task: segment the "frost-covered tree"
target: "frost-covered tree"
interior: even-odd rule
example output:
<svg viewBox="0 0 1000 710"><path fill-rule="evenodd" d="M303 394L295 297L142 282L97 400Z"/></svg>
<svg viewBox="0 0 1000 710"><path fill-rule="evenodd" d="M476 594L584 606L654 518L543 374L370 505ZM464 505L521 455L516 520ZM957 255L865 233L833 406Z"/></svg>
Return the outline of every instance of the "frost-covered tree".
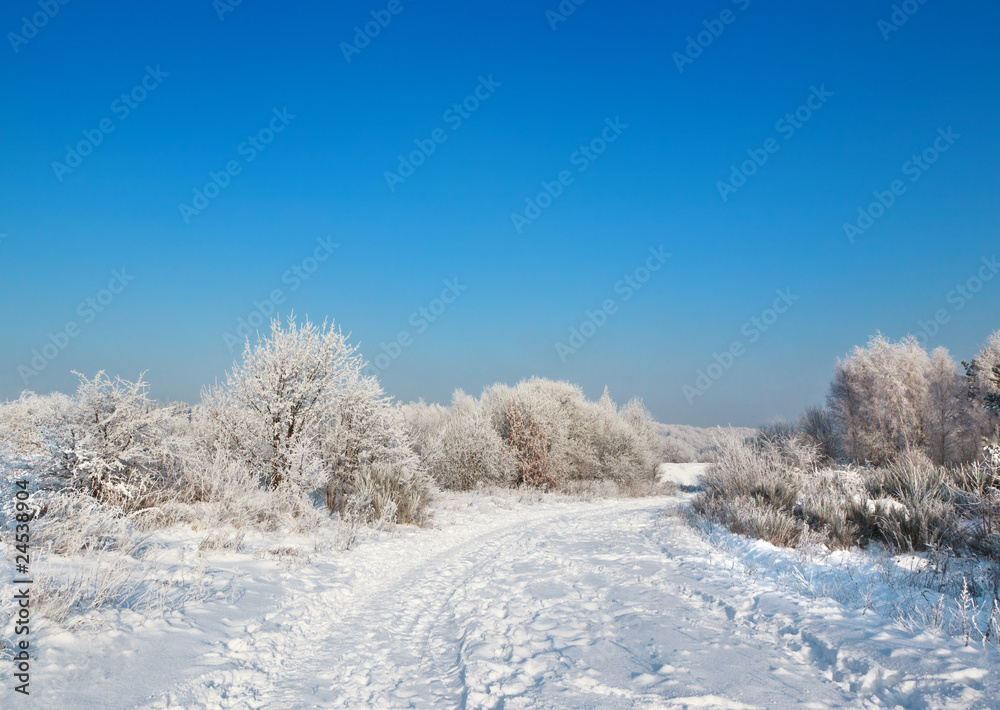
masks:
<svg viewBox="0 0 1000 710"><path fill-rule="evenodd" d="M879 334L870 339L866 347L856 347L847 359L838 362L828 397L829 406L844 443L848 457L855 460L882 463L892 460L902 451L923 448L928 432L928 381L931 359L913 336L908 336L896 344Z"/></svg>
<svg viewBox="0 0 1000 710"><path fill-rule="evenodd" d="M970 362L962 362L966 370L967 393L973 407L973 416L978 427L978 432L980 436L994 442L1000 441L1000 330L991 335L986 344Z"/></svg>
<svg viewBox="0 0 1000 710"><path fill-rule="evenodd" d="M385 393L376 378L359 374L343 384L337 395L335 408L320 435L320 451L328 473L325 488L327 504L333 510L343 510L350 497L367 486L366 477L370 475L384 476L389 470L396 471L393 476L402 481L417 481L425 477L419 458L413 450L401 413ZM421 481L419 486L427 486Z"/></svg>
<svg viewBox="0 0 1000 710"><path fill-rule="evenodd" d="M927 400L928 414L927 421L928 427L925 452L936 465L943 465L966 461L974 458L977 441L969 435L971 421L964 383L955 363L945 348L939 347L932 352L928 374L928 385Z"/></svg>
<svg viewBox="0 0 1000 710"><path fill-rule="evenodd" d="M348 387L360 379L362 359L340 330L330 322L317 327L307 319L300 325L292 315L284 326L278 319L272 320L270 334L253 345L247 340L242 361L234 364L223 385L203 391L203 402L217 431L217 444L258 472L267 488L277 489L290 477L307 486L322 482L309 480L304 471L316 471L314 460L321 456L320 445L325 429L338 419L340 398Z"/></svg>
<svg viewBox="0 0 1000 710"><path fill-rule="evenodd" d="M92 380L80 375L81 381L76 395L75 408L77 438L71 455L70 470L76 480L85 480L94 498L126 507L139 505L141 497L179 470L183 463L182 446L170 437L175 411L151 401L148 396L148 386L141 375L134 383L120 378L111 379L102 370Z"/></svg>
<svg viewBox="0 0 1000 710"><path fill-rule="evenodd" d="M306 494L322 489L329 509L357 515L366 520L372 517L366 507L378 503L381 511L388 511L387 494L394 502L398 523L418 519L413 510L426 506L429 481L412 449L400 415L375 378L362 375L363 359L334 324L313 325L308 319L300 325L291 316L285 324L273 319L270 335L246 346L242 362L235 364L224 385L204 391L201 418L207 425L208 434L202 434L210 450L221 451L256 473L267 489ZM375 499L364 492L381 491ZM380 484L368 479L376 475Z"/></svg>
<svg viewBox="0 0 1000 710"><path fill-rule="evenodd" d="M806 440L815 445L820 461L833 461L837 459L839 454L839 447L834 422L829 410L822 407L810 407L799 416L798 429Z"/></svg>
<svg viewBox="0 0 1000 710"><path fill-rule="evenodd" d="M499 384L487 388L478 401L460 392L456 395L440 440L440 449L430 465L435 477L444 487L469 488L482 484L518 485L522 483L544 487L557 487L571 481L612 480L622 484L651 479L660 463L676 455L665 445L645 407L637 399L619 409L606 392L599 402L588 401L580 387L569 383L533 378L511 386Z"/></svg>
<svg viewBox="0 0 1000 710"><path fill-rule="evenodd" d="M135 382L112 377L101 371L91 379L79 373L80 383L74 397L56 395L42 396L26 393L18 400L4 407L3 420L8 426L9 441L31 462L43 488L70 486L81 489L100 501L130 511L149 505L152 491L169 487L192 457L192 442L176 432L178 417L177 408L161 406L148 397L148 386L141 375Z"/></svg>
<svg viewBox="0 0 1000 710"><path fill-rule="evenodd" d="M447 422L441 435L439 450L430 460L429 470L440 486L451 489L466 490L483 485L506 486L513 485L516 478L516 465L512 453L505 445L484 407L472 397L459 390L454 394Z"/></svg>
<svg viewBox="0 0 1000 710"><path fill-rule="evenodd" d="M450 414L448 408L436 403L427 405L422 399L417 402L397 405L411 442L414 451L420 458L422 464L429 470L433 461L440 453L444 431L449 421Z"/></svg>

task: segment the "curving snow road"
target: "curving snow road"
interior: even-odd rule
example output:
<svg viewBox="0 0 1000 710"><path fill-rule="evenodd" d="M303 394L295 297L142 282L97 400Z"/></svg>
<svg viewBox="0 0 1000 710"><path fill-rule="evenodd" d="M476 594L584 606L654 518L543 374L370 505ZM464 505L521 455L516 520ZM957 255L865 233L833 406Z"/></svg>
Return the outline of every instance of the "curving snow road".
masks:
<svg viewBox="0 0 1000 710"><path fill-rule="evenodd" d="M150 700L150 707L355 708L672 708L997 707L996 662L987 654L909 634L889 623L827 601L806 600L733 573L735 564L677 516L685 498L576 502L554 499L535 505L477 502L473 496L447 498L436 530L408 531L392 538L370 541L343 555L322 556L284 575L283 594L268 611L231 627L182 683Z"/></svg>

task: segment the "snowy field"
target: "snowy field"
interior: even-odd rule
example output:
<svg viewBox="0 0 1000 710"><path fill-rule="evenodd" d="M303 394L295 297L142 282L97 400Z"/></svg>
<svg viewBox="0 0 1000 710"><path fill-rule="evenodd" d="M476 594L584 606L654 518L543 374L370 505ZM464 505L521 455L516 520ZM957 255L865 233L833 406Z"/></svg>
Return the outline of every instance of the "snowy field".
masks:
<svg viewBox="0 0 1000 710"><path fill-rule="evenodd" d="M903 627L875 610L879 602L901 596L891 579L865 572L863 561L846 554L814 559L702 527L690 520L688 495L620 500L588 500L510 491L491 494L441 494L431 529L400 527L391 532L368 532L348 552L329 552L319 537L280 540L246 537L238 551L197 553L206 530L177 529L162 537L162 562L204 587L204 600L161 618L106 612L101 625L71 631L40 627L35 636L42 653L34 671L31 698L14 697L5 683L3 708L595 708L836 708L841 707L1000 708L997 652L953 637ZM822 594L836 587L838 601Z"/></svg>

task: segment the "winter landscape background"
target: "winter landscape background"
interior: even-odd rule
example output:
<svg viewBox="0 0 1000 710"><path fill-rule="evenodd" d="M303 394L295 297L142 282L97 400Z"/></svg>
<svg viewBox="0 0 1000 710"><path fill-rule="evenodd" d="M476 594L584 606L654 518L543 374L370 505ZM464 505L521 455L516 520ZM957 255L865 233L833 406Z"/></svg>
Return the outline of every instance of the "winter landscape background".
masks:
<svg viewBox="0 0 1000 710"><path fill-rule="evenodd" d="M9 50L0 51L9 110L0 117L0 290L6 304L0 350L0 705L5 708L1000 708L1000 338L997 240L996 7L928 0L785 7L738 0L675 7L587 2L273 4L232 0L188 0L163 6L18 0L0 12Z"/></svg>

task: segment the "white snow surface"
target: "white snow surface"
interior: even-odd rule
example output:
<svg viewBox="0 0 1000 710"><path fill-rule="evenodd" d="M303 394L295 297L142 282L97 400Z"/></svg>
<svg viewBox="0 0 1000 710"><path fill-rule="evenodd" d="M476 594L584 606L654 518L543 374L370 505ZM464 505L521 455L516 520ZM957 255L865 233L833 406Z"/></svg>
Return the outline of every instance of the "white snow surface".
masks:
<svg viewBox="0 0 1000 710"><path fill-rule="evenodd" d="M515 495L443 494L437 503L435 527L371 535L348 552L317 551L307 537L282 539L280 546L300 549L299 556L262 553L278 546L272 538L247 539L242 550L201 557L203 583L224 592L161 618L147 619L121 612L103 617L106 627L68 631L43 626L33 640L42 651L33 668L31 698L13 694L6 670L0 708L667 708L1000 708L997 652L940 634L909 631L878 613L791 588L779 572L794 565L798 575L838 572L763 543L718 533L708 536L687 520L690 496L588 501L549 496L524 502ZM185 566L205 533L186 530L163 536L166 561ZM239 592L228 596L223 589L235 579Z"/></svg>
<svg viewBox="0 0 1000 710"><path fill-rule="evenodd" d="M679 486L697 488L700 484L702 475L711 464L705 463L693 463L663 463L659 465L657 473L659 483L673 483Z"/></svg>

